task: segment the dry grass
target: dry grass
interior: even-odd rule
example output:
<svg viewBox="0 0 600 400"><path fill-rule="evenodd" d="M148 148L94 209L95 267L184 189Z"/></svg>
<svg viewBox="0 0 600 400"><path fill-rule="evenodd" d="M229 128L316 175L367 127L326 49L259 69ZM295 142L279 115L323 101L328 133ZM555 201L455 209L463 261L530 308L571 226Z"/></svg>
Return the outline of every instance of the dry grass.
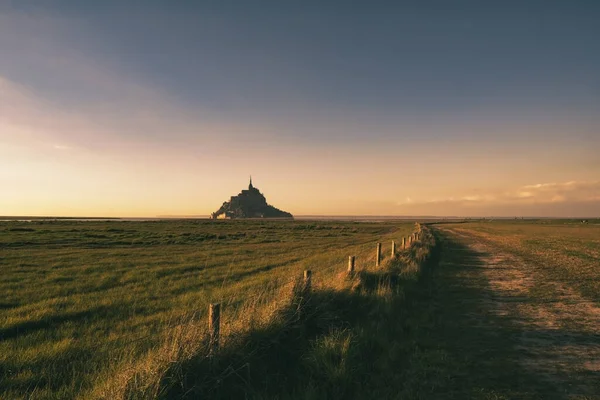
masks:
<svg viewBox="0 0 600 400"><path fill-rule="evenodd" d="M199 348L182 346L181 343L199 343L184 338L201 336L208 303L222 302L225 332L250 324L257 329L268 319L257 312L255 319L248 321L249 309L264 312L286 298L276 288L308 269L313 269L317 285L332 279L346 268L348 254L357 255L357 268L369 268L373 262L375 241L383 241L386 258L390 239L398 240L413 230L413 224L291 221L216 221L112 222L42 221L37 223L9 222L0 224L0 268L2 272L0 312L0 398L17 399L56 399L73 398L93 390L100 394L109 390L116 372L124 377L132 376L131 367L149 376L160 376L172 360L198 353ZM166 349L155 354L158 347Z"/></svg>
<svg viewBox="0 0 600 400"><path fill-rule="evenodd" d="M307 369L320 370L319 379L350 385L356 372L356 359L351 355L361 337L348 327L347 313L358 312L351 319L363 317L365 312L380 316L382 306L388 313L398 296L401 283L415 280L424 261L430 256L432 243L418 242L407 251L400 251L396 258L386 260L382 269L366 268L352 276L339 272L315 281L309 297L305 295L303 284L300 280L266 290L269 294L255 296L253 300L247 302L223 322L221 347L217 355L208 356L206 327L201 321L190 321L179 326L174 335L166 339L161 346L152 350L143 358L122 364L117 373L100 383L91 392L83 394L83 398L118 399L193 398L233 398L242 394L257 398L273 396L309 397L320 384L313 375L305 376ZM289 373L295 377L287 376L281 380L266 378L273 373L281 373L277 366L282 362L288 364ZM299 387L289 381L301 382L300 376L310 382L308 386ZM352 306L368 300L364 309L353 310ZM350 389L337 386L336 391ZM354 329L365 329L359 325Z"/></svg>

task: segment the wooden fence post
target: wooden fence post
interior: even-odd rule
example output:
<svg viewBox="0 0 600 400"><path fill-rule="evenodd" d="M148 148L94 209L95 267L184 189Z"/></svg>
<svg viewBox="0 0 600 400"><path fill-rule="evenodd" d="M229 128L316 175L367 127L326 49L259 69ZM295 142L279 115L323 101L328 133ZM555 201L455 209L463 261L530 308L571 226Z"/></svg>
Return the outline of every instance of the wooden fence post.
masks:
<svg viewBox="0 0 600 400"><path fill-rule="evenodd" d="M219 302L214 304L210 304L209 309L209 333L210 337L209 348L209 354L213 354L217 351L219 347L220 331L220 306Z"/></svg>
<svg viewBox="0 0 600 400"><path fill-rule="evenodd" d="M406 249L406 239L404 236L402 239L402 249Z"/></svg>
<svg viewBox="0 0 600 400"><path fill-rule="evenodd" d="M311 283L312 271L310 270L305 270L304 273L304 282L303 291L305 295L308 295L310 293L311 287Z"/></svg>
<svg viewBox="0 0 600 400"><path fill-rule="evenodd" d="M354 273L355 267L355 256L349 256L348 267L348 274L350 275Z"/></svg>
<svg viewBox="0 0 600 400"><path fill-rule="evenodd" d="M376 258L376 266L378 267L380 266L381 256L381 243L377 243Z"/></svg>
<svg viewBox="0 0 600 400"><path fill-rule="evenodd" d="M393 259L396 255L396 243L393 239L392 241L391 256Z"/></svg>

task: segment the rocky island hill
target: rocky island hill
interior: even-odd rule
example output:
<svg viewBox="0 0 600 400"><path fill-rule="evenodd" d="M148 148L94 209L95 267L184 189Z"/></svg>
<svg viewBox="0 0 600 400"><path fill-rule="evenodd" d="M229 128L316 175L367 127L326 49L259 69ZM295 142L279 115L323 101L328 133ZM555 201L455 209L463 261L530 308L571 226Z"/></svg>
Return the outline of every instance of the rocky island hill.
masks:
<svg viewBox="0 0 600 400"><path fill-rule="evenodd" d="M232 196L229 201L224 202L220 209L211 214L211 219L229 219L252 218L293 218L292 214L278 209L268 204L265 197L258 189L254 187L250 177L250 183L248 189L243 191L236 196Z"/></svg>

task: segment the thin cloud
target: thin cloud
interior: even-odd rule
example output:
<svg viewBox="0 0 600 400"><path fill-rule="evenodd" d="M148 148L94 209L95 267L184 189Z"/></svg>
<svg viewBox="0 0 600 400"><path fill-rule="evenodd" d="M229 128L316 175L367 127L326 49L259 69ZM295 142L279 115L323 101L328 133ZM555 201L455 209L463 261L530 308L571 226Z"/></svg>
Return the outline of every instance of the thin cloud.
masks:
<svg viewBox="0 0 600 400"><path fill-rule="evenodd" d="M527 185L511 190L503 192L480 194L470 194L459 197L453 196L442 198L415 200L412 204L446 204L451 203L455 204L470 205L511 204L528 204L551 203L576 202L591 202L600 200L600 181L570 181L566 182L556 182L542 183ZM401 204L409 204L405 202Z"/></svg>
<svg viewBox="0 0 600 400"><path fill-rule="evenodd" d="M271 129L263 125L233 121L222 121L201 115L195 115L164 100L157 94L150 95L146 90L129 89L127 98L111 106L88 104L79 109L63 108L45 98L42 94L0 75L0 139L13 143L34 144L43 147L48 146L48 141L52 140L58 146L99 151L109 148L131 148L141 144L145 146L155 146L163 148L187 146L208 147L218 147L223 141L242 134L246 137L253 137L255 143L265 139L271 134ZM103 85L103 80L95 81L95 77L90 76L90 83L99 86ZM120 97L116 88L112 93L110 99ZM246 146L246 140L236 140L241 145Z"/></svg>
<svg viewBox="0 0 600 400"><path fill-rule="evenodd" d="M534 194L530 191L521 191L517 193L517 197L520 198L530 198L534 196Z"/></svg>
<svg viewBox="0 0 600 400"><path fill-rule="evenodd" d="M543 190L548 190L556 188L570 188L588 184L593 184L598 182L587 182L567 181L569 182L564 182L556 183L558 182L546 183L540 183L532 185L527 185L522 188L526 189Z"/></svg>

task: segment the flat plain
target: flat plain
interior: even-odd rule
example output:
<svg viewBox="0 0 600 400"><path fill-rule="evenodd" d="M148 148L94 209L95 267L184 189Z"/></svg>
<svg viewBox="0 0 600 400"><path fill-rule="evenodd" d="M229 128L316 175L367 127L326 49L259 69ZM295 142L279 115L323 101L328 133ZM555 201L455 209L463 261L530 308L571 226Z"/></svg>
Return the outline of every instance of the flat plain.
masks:
<svg viewBox="0 0 600 400"><path fill-rule="evenodd" d="M345 269L349 255L356 255L358 270L373 264L376 241L384 242L384 256L389 257L389 242L407 235L415 228L413 223L282 221L223 221L189 220L167 221L42 221L27 222L12 221L0 223L0 376L0 398L73 398L109 376L119 363L135 358L156 347L170 334L169 328L188 318L204 319L210 302L222 302L229 316L249 298L258 294L269 297L269 290L300 276L305 269L312 269L316 283Z"/></svg>
<svg viewBox="0 0 600 400"><path fill-rule="evenodd" d="M6 222L0 228L0 266L2 273L0 315L0 398L15 399L109 398L114 399L246 398L319 399L325 398L478 399L599 399L600 387L600 223L568 220L481 221L428 224L423 242L390 258L390 240L400 241L416 229L412 222L286 221L191 221L103 222L62 221ZM225 342L221 358L208 364L197 346L187 347L198 331L190 318L203 327L210 302L224 304L225 327L238 321L248 325L238 341ZM314 272L313 311L292 327L280 322L269 309L269 304L291 298L278 292L308 269ZM350 279L344 273L350 255L356 255L358 275ZM374 268L376 242L382 242L384 259L381 268ZM268 318L253 319L244 314L265 308ZM414 269L413 257L421 251L428 257ZM163 354L166 368L157 373L154 362Z"/></svg>

